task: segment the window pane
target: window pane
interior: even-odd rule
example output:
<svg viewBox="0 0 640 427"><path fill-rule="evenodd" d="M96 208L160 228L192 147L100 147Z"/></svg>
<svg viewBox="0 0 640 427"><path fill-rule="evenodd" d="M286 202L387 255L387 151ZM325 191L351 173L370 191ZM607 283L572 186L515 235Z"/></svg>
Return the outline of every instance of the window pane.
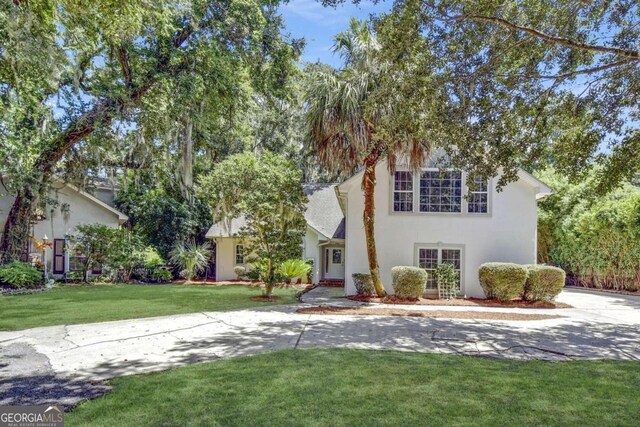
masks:
<svg viewBox="0 0 640 427"><path fill-rule="evenodd" d="M461 212L462 198L462 174L458 171L447 171L443 172L437 171L425 171L421 173L420 179L419 206L421 212Z"/></svg>
<svg viewBox="0 0 640 427"><path fill-rule="evenodd" d="M438 249L428 249L421 248L419 251L419 267L426 270L428 275L426 289L436 289L436 283L433 271L437 267L438 263Z"/></svg>
<svg viewBox="0 0 640 427"><path fill-rule="evenodd" d="M411 172L405 171L396 171L394 175L394 195L393 210L396 212L409 212L413 211L413 178Z"/></svg>
<svg viewBox="0 0 640 427"><path fill-rule="evenodd" d="M332 256L332 260L333 264L341 264L342 262L342 250L338 249L333 249Z"/></svg>

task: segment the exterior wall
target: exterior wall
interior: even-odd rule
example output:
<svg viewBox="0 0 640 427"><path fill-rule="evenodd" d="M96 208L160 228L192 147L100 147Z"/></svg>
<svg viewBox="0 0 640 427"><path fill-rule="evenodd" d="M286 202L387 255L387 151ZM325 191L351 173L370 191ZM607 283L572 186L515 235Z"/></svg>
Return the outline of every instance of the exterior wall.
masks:
<svg viewBox="0 0 640 427"><path fill-rule="evenodd" d="M321 270L322 264L319 249L319 236L315 231L308 227L303 241L303 259L312 259L313 261L312 283L317 284L321 278Z"/></svg>
<svg viewBox="0 0 640 427"><path fill-rule="evenodd" d="M51 243L55 239L64 239L66 234L75 234L77 225L99 223L114 227L119 227L119 220L117 215L85 197L69 187L60 185L50 191L49 197L60 203L53 213L46 211L46 219L38 222L33 226L33 237L41 242L46 234ZM2 196L0 200L0 226L3 227L14 199L14 196ZM53 255L53 249L48 247L46 256L47 260L47 271L52 272L51 263ZM60 211L61 204L69 204L69 215L63 215Z"/></svg>
<svg viewBox="0 0 640 427"><path fill-rule="evenodd" d="M230 237L220 237L215 238L216 246L216 281L223 281L236 280L237 276L233 270L236 265L235 260L235 249L237 244L242 244L242 240Z"/></svg>
<svg viewBox="0 0 640 427"><path fill-rule="evenodd" d="M495 182L490 182L490 201L489 214L478 216L464 214L393 213L391 202L391 181L385 165L379 165L377 169L378 180L375 190L375 215L376 239L381 277L387 291L393 292L391 284L391 268L400 265L417 265L416 244L462 247L462 291L468 297L484 297L478 278L478 268L483 262L495 262L536 263L537 208L534 188L521 180L510 184L499 193L495 192ZM346 295L356 293L351 274L368 272L368 266L364 231L361 217L364 205L364 198L359 185L352 185L347 192L346 269Z"/></svg>

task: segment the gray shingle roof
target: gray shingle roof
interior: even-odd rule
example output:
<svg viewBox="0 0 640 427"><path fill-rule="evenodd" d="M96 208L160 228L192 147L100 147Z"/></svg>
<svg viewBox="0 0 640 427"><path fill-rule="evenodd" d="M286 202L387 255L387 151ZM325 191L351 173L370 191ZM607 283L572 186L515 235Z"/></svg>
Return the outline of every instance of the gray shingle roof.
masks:
<svg viewBox="0 0 640 427"><path fill-rule="evenodd" d="M308 225L323 235L328 239L345 239L345 220L334 190L336 184L308 184L304 186L304 191L308 198L307 208L305 214L305 219ZM237 234L246 223L244 216L232 219L230 228L221 221L212 225L206 235L207 238L219 237L228 237Z"/></svg>
<svg viewBox="0 0 640 427"><path fill-rule="evenodd" d="M308 184L304 186L304 191L309 200L305 214L305 218L308 224L316 230L328 238L341 239L345 239L345 220L334 189L337 184Z"/></svg>

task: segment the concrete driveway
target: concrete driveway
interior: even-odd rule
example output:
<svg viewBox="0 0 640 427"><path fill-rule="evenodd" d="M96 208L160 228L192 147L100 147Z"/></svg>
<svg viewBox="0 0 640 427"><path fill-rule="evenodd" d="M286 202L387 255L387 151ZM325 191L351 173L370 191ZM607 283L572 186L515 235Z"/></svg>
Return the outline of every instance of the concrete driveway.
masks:
<svg viewBox="0 0 640 427"><path fill-rule="evenodd" d="M532 321L511 321L444 319L405 317L301 315L294 312L300 306L283 306L239 311L199 313L89 324L47 327L11 332L0 332L0 404L35 403L61 403L70 405L85 397L102 394L107 386L100 381L118 376L155 371L198 362L253 354L269 350L334 346L369 349L382 349L472 355L520 359L566 360L603 358L625 360L640 360L640 297L598 293L580 290L565 290L558 299L575 307L570 309L538 310L534 312L560 314L563 318ZM339 295L340 289L318 288L304 296L301 306L346 303ZM479 310L532 312L524 309L420 306L425 310Z"/></svg>

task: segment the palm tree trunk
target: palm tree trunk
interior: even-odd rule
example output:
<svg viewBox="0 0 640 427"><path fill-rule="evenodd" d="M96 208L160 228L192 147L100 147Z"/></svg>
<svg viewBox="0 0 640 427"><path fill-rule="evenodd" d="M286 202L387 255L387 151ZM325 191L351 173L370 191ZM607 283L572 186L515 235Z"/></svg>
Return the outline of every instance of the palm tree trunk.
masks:
<svg viewBox="0 0 640 427"><path fill-rule="evenodd" d="M380 278L375 238L374 219L375 214L374 193L376 181L375 168L380 157L382 144L378 142L373 149L365 159L364 164L365 168L363 178L364 202L364 209L363 218L370 274L378 297L382 297L386 296L386 292Z"/></svg>

